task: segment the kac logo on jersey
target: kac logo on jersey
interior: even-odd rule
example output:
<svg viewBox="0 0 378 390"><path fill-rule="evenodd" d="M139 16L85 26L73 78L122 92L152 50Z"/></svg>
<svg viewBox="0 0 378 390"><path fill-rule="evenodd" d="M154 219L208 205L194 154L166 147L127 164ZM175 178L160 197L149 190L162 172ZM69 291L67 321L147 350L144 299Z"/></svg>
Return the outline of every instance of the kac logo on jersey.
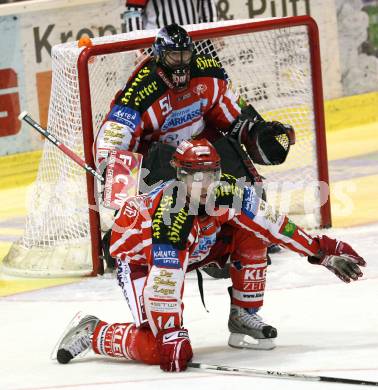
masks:
<svg viewBox="0 0 378 390"><path fill-rule="evenodd" d="M166 244L153 244L153 264L159 267L174 268L180 268L180 262L178 256L178 251L172 245Z"/></svg>
<svg viewBox="0 0 378 390"><path fill-rule="evenodd" d="M140 121L140 113L128 107L123 106L115 105L112 109L109 115L108 120L111 120L125 125L129 127L130 129L135 130L136 127Z"/></svg>
<svg viewBox="0 0 378 390"><path fill-rule="evenodd" d="M200 95L205 94L206 90L207 92L207 88L206 84L199 84L193 88L193 92L197 95Z"/></svg>

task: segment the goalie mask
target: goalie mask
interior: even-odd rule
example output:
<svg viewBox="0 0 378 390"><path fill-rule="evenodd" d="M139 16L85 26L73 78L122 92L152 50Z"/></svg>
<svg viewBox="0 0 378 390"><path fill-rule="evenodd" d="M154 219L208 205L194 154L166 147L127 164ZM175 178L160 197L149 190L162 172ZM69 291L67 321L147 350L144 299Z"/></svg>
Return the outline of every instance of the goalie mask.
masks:
<svg viewBox="0 0 378 390"><path fill-rule="evenodd" d="M201 203L205 203L209 187L219 182L221 173L220 162L220 158L216 150L212 144L205 139L199 140L190 140L181 142L173 155L172 165L177 169L177 178L186 184L189 195L195 198Z"/></svg>
<svg viewBox="0 0 378 390"><path fill-rule="evenodd" d="M157 62L161 66L175 89L183 89L188 86L190 79L190 63L193 56L194 48L192 41L185 29L174 23L170 25L166 26L159 30L154 44L153 45L153 52Z"/></svg>

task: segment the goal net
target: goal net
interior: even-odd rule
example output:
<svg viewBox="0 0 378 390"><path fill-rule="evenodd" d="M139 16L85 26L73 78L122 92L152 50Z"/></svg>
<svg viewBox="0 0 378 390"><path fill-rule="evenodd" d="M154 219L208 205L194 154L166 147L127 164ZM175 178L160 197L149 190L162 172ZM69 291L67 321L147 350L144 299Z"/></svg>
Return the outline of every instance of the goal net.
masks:
<svg viewBox="0 0 378 390"><path fill-rule="evenodd" d="M195 41L197 53L211 53L219 59L224 67L235 91L248 103L252 104L266 120L275 120L292 125L296 132L296 144L292 147L286 162L280 166L255 166L265 178L268 201L301 225L312 228L330 226L327 160L325 145L323 103L320 69L319 46L315 22L309 16L298 17L221 22L186 26ZM34 276L94 275L102 272L99 218L94 193L93 179L52 144L46 141L36 181L29 190L28 209L24 234L21 239L13 244L3 263L3 271L12 274ZM115 93L123 87L131 73L141 59L141 51L151 46L157 31L149 30L92 39L93 47L79 48L76 41L54 46L52 52L52 86L47 129L89 164L93 165L92 149L94 136L101 126Z"/></svg>

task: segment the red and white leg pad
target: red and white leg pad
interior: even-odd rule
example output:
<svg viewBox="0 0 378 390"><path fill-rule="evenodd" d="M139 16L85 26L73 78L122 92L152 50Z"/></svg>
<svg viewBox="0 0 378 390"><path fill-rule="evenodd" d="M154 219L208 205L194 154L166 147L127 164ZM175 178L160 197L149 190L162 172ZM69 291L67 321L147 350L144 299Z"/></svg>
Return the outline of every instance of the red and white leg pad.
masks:
<svg viewBox="0 0 378 390"><path fill-rule="evenodd" d="M143 291L146 280L146 276L148 272L148 268L144 265L130 264L117 258L117 277L119 286L121 287L134 319L135 323L138 327L147 322L147 318L143 298Z"/></svg>

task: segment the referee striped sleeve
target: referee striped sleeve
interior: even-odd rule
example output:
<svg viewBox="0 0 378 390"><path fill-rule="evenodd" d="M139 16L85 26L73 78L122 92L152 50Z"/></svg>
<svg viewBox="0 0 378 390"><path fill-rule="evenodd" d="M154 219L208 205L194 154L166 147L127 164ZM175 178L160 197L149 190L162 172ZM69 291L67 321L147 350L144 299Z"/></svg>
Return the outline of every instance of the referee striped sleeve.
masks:
<svg viewBox="0 0 378 390"><path fill-rule="evenodd" d="M144 29L143 28L141 15L141 11L137 8L135 7L131 7L127 6L124 15L124 19L126 31L124 32L127 32Z"/></svg>
<svg viewBox="0 0 378 390"><path fill-rule="evenodd" d="M215 1L213 0L149 0L143 11L144 15L143 20L149 28L159 28L174 23L182 25L216 21L217 17ZM131 31L143 28L141 16L137 19L130 17L127 21L126 31ZM126 7L125 18L128 13L131 17L135 11L141 10L134 7Z"/></svg>
<svg viewBox="0 0 378 390"><path fill-rule="evenodd" d="M217 14L215 2L212 0L200 0L201 5L201 9L199 13L201 16L200 18L200 22L213 22L217 20Z"/></svg>

